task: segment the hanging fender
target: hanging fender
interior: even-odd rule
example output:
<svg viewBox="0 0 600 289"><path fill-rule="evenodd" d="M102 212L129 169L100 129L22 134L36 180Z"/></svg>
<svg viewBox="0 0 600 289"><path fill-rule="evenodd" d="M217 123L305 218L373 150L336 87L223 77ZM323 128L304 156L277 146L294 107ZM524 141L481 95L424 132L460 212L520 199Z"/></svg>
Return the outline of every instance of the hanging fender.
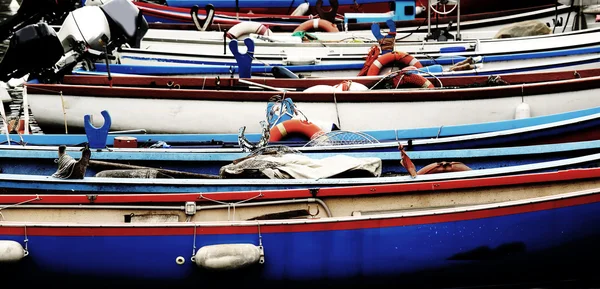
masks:
<svg viewBox="0 0 600 289"><path fill-rule="evenodd" d="M416 72L417 68L413 66L409 66L402 69L401 73L394 77L393 82L394 87L397 87L401 85L410 84L413 86L420 88L434 88L433 83L421 75Z"/></svg>
<svg viewBox="0 0 600 289"><path fill-rule="evenodd" d="M315 19L308 20L299 25L293 32L308 31L315 30L327 32L339 32L339 31L336 25L335 25L329 21L322 19L315 18Z"/></svg>
<svg viewBox="0 0 600 289"><path fill-rule="evenodd" d="M404 65L404 67L409 66L413 66L417 68L423 68L422 64L415 58L411 55L407 53L398 51L393 51L393 52L382 55L377 58L369 68L367 75L371 76L378 75L380 72L381 68L389 64L394 63L399 63Z"/></svg>
<svg viewBox="0 0 600 289"><path fill-rule="evenodd" d="M291 133L299 133L304 135L310 139L312 139L317 136L322 132L321 128L317 125L308 121L304 120L296 119L290 119L276 125L270 131L270 142L276 142L282 140L286 136Z"/></svg>
<svg viewBox="0 0 600 289"><path fill-rule="evenodd" d="M243 36L249 35L249 34L253 33L265 36L269 36L273 34L271 30L266 26L260 23L256 22L242 22L235 25L225 34L228 39L238 39Z"/></svg>

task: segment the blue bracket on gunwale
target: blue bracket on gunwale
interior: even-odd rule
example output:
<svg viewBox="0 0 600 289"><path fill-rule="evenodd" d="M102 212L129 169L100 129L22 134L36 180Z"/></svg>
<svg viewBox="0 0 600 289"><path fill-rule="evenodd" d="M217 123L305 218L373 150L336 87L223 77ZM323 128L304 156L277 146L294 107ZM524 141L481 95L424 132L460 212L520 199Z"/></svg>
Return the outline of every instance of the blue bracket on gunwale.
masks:
<svg viewBox="0 0 600 289"><path fill-rule="evenodd" d="M109 130L112 123L111 118L109 114L105 109L101 113L104 119L104 124L99 128L94 126L91 122L91 115L84 115L84 127L90 148L97 149L102 149L106 147L106 144Z"/></svg>
<svg viewBox="0 0 600 289"><path fill-rule="evenodd" d="M240 53L238 49L238 41L234 39L229 42L229 47L235 58L238 65L239 78L251 78L251 68L253 57L255 47L254 42L251 38L244 39L244 43L247 49L247 52L243 54Z"/></svg>
<svg viewBox="0 0 600 289"><path fill-rule="evenodd" d="M391 19L387 19L386 23L389 29L388 33L385 36L381 34L380 30L380 26L379 23L373 23L371 27L371 31L374 36L378 42L382 39L385 38L394 38L395 40L396 34L396 27L395 22ZM383 55L387 53L394 51L392 50L382 50L381 55Z"/></svg>

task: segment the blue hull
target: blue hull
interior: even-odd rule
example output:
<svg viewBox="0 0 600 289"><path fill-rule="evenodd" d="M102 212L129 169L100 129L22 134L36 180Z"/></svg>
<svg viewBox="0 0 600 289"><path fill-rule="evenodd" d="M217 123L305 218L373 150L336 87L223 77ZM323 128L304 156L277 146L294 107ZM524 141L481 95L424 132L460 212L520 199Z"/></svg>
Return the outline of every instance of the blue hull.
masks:
<svg viewBox="0 0 600 289"><path fill-rule="evenodd" d="M472 169L477 170L540 163L600 153L600 140L592 141L521 147L461 150L411 151L407 152L418 170L432 163L443 161L461 162ZM92 151L92 160L120 163L187 172L215 175L219 175L221 167L230 164L235 160L246 157L248 153L219 153L151 152L130 152L108 151ZM0 149L0 171L6 174L17 174L51 176L57 169L57 165L54 161L57 157L57 152L46 150L31 151ZM399 164L400 152L394 152L379 152L345 153L350 156L358 158L380 158L383 165L382 174L403 174L407 171ZM339 154L334 152L309 153L303 154L314 159L321 159ZM106 168L90 165L86 172L86 176L91 177ZM74 158L80 158L81 152L68 152Z"/></svg>
<svg viewBox="0 0 600 289"><path fill-rule="evenodd" d="M0 174L0 192L8 194L70 194L74 193L85 194L135 194L154 193L158 194L167 193L194 193L201 194L219 192L227 192L302 189L308 190L331 187L415 183L430 182L453 179L464 179L528 173L551 172L581 168L597 168L600 163L600 153L578 157L548 162L535 163L521 166L503 166L487 169L427 175L421 175L414 179L406 174L384 177L348 177L312 179L264 179L248 177L242 178L212 179L168 179L106 178L85 178L81 180L64 180L46 176L27 174ZM585 178L594 179L598 177L594 174L590 174Z"/></svg>
<svg viewBox="0 0 600 289"><path fill-rule="evenodd" d="M212 229L199 226L195 236L192 224L175 226L157 225L134 228L125 225L105 228L84 226L66 227L27 227L30 254L19 264L6 264L0 271L0 276L9 280L18 277L37 276L30 282L48 282L53 277L66 283L95 281L92 286L134 283L136 288L166 286L171 289L181 285L196 286L201 283L203 288L231 288L236 285L245 288L275 288L283 285L287 288L303 288L318 281L319 288L347 285L366 286L384 283L406 288L473 286L539 281L550 281L595 276L594 263L600 255L597 245L600 240L600 205L597 194L542 203L428 217L392 217L372 220L335 222L312 225L261 225L261 234L265 252L265 263L240 272L222 274L207 272L190 262L194 241L197 249L208 244L249 243L258 245L257 227L235 229L228 226L218 226ZM23 243L24 234L8 234L10 227L1 226L0 239ZM183 256L186 261L183 265L176 265L175 258Z"/></svg>

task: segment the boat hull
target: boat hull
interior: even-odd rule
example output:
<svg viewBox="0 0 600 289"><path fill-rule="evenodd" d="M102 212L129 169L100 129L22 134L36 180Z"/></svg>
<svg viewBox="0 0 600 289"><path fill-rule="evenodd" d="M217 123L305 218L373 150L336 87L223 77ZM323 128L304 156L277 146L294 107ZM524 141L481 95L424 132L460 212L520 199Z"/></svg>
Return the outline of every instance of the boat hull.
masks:
<svg viewBox="0 0 600 289"><path fill-rule="evenodd" d="M403 91L385 90L364 92L313 93L309 95L301 92L287 92L286 97L292 98L300 110L313 122L336 123L342 130L353 131L431 127L497 121L514 119L517 106L526 101L531 109L531 116L547 115L600 106L600 98L596 97L600 90L600 77L562 81L497 87L438 90L412 90ZM65 129L65 121L70 129L83 129L83 115L92 115L92 119L102 119L100 112L107 109L112 119L112 129L119 130L144 129L149 133L237 133L240 127L246 126L248 134L261 132L259 122L264 119L265 102L272 96L273 92L259 92L239 91L234 94L227 91L216 91L97 87L85 86L29 84L28 89L28 102L40 127ZM449 112L453 117L441 117L439 112ZM217 124L203 120L220 120ZM148 115L161 116L158 120Z"/></svg>
<svg viewBox="0 0 600 289"><path fill-rule="evenodd" d="M342 218L274 221L256 221L217 223L113 224L92 225L69 223L35 223L3 222L0 226L0 239L22 243L27 238L30 254L18 264L4 264L1 272L11 277L36 275L68 282L94 281L95 286L118 282L135 282L135 286L193 285L201 283L209 289L226 283L246 288L287 286L299 289L316 282L337 287L353 284L352 288L392 282L418 288L491 285L593 278L595 271L586 265L600 257L596 245L600 238L600 195L596 190L508 203L485 205L474 208L438 210ZM188 259L199 248L209 245L246 243L264 246L265 263L234 272L216 273L198 267ZM185 260L181 266L175 262L179 256Z"/></svg>

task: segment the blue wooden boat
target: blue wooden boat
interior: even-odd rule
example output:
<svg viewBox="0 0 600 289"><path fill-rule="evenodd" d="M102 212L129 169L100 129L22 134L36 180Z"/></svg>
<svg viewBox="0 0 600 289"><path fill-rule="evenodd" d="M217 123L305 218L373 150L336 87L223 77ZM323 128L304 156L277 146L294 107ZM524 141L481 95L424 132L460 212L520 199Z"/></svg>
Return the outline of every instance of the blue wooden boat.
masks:
<svg viewBox="0 0 600 289"><path fill-rule="evenodd" d="M175 178L195 178L218 177L222 167L247 157L251 154L232 149L209 150L189 149L118 149L96 150L92 152L91 160L86 172L86 177L92 177L105 170L146 168L159 169L162 173ZM444 162L459 162L474 170L487 169L552 161L600 153L600 140L571 142L552 144L471 149L422 150L406 151L418 171L424 171L433 164ZM58 156L56 147L42 147L0 146L0 171L6 174L38 175L49 176L57 171L56 160ZM380 159L382 167L381 174L387 176L406 173L406 169L400 164L400 151L372 152L356 150L357 151L306 151L301 155L316 160L334 157L341 154L353 158L371 158ZM81 149L72 148L66 151L73 157L81 159Z"/></svg>
<svg viewBox="0 0 600 289"><path fill-rule="evenodd" d="M141 170L140 173L149 175L138 178L130 176L122 177L109 177L105 174L81 179L65 179L61 177L27 174L0 174L0 187L3 193L16 193L33 192L47 194L57 194L73 192L115 193L131 194L140 193L166 193L215 192L232 191L305 189L338 186L355 186L398 183L415 183L440 180L455 180L469 178L562 170L571 168L596 167L600 157L599 153L543 162L538 162L522 165L504 165L499 161L500 167L456 171L436 174L415 174L415 177L395 174L381 178L381 160L374 158L353 158L343 155L337 155L328 159L312 160L300 155L292 156L293 160L299 160L306 163L312 163L313 167L300 165L294 168L285 165L288 160L282 159L283 164L272 165L267 172L263 167L253 167L254 159L246 163L240 162L244 167L231 166L222 174L224 179L205 178L201 179L195 178L177 179L158 175L160 171ZM277 175L267 179L265 174L255 179L254 172L273 174ZM278 179L281 173L290 173L293 179ZM69 178L73 171L65 171L64 177ZM307 178L293 176L299 174L309 176ZM93 153L90 162L93 162Z"/></svg>
<svg viewBox="0 0 600 289"><path fill-rule="evenodd" d="M312 201L301 200L305 211L314 214L295 218L275 215L245 214L244 202L239 202L236 214L211 215L212 210L234 211L234 203L210 205L213 199L235 199L231 196L195 194L184 206L176 195L150 204L142 197L81 195L0 197L2 204L12 199L20 202L3 210L4 219L0 224L0 248L12 253L0 255L2 277L23 278L34 274L45 278L32 278L31 285L51 282L70 287L85 284L93 289L129 285L147 288L195 286L200 282L207 288L227 287L246 288L305 288L316 283L335 288L368 288L398 284L412 288L437 288L479 286L549 283L555 285L564 279L586 281L597 274L588 264L600 257L597 248L600 226L600 190L596 186L586 190L571 189L560 193L531 196L524 189L521 196L513 199L477 191L481 199L470 203L443 207L427 206L410 209L410 200L404 200L405 209L372 211L369 202L358 205L351 215L334 210L336 196L332 196L324 207L332 206L332 210L315 212L312 205L321 192L316 191ZM246 204L262 208L275 205L277 200L266 201L261 205L248 199ZM270 193L255 191L238 197L252 195L256 200ZM234 261L215 262L209 255L214 255ZM427 192L410 194L432 201ZM484 180L497 183L511 176ZM534 179L537 175L521 175L526 179ZM568 183L554 182L557 188ZM441 189L451 184L440 182ZM355 193L362 191L357 187L350 190ZM564 173L575 176L574 171ZM310 191L304 193L310 199Z"/></svg>

